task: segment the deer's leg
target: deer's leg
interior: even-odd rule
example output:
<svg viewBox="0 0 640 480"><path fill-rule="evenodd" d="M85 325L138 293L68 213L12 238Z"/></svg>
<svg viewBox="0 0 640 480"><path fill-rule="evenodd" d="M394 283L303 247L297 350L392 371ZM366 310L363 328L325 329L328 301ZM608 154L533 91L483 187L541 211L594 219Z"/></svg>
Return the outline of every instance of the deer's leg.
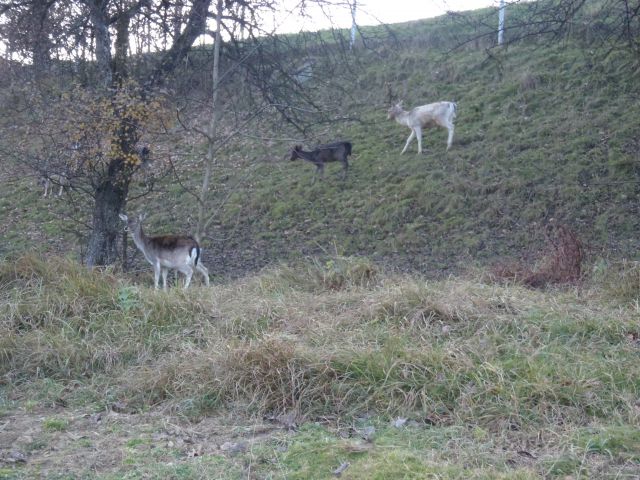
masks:
<svg viewBox="0 0 640 480"><path fill-rule="evenodd" d="M415 136L417 137L418 145L418 153L421 154L422 152L422 131L420 127L416 127L414 130Z"/></svg>
<svg viewBox="0 0 640 480"><path fill-rule="evenodd" d="M191 281L191 279L193 274L193 270L189 265L185 265L179 268L179 269L185 276L185 282L184 289L187 289Z"/></svg>
<svg viewBox="0 0 640 480"><path fill-rule="evenodd" d="M154 286L156 290L159 288L159 279L160 277L161 269L160 265L157 263L153 265L154 271Z"/></svg>
<svg viewBox="0 0 640 480"><path fill-rule="evenodd" d="M447 147L447 151L451 147L454 134L455 125L451 124L447 126L448 130L448 136Z"/></svg>
<svg viewBox="0 0 640 480"><path fill-rule="evenodd" d="M345 157L342 162L343 166L343 179L346 179L348 174L349 166L347 158Z"/></svg>
<svg viewBox="0 0 640 480"><path fill-rule="evenodd" d="M414 130L412 129L410 136L409 136L403 149L400 154L404 154L408 147L410 143L416 135Z"/></svg>
<svg viewBox="0 0 640 480"><path fill-rule="evenodd" d="M206 285L209 286L209 274L207 268L200 262L196 265L196 269L203 275L204 279Z"/></svg>
<svg viewBox="0 0 640 480"><path fill-rule="evenodd" d="M163 286L163 290L167 291L167 286L168 268L162 268L162 274Z"/></svg>

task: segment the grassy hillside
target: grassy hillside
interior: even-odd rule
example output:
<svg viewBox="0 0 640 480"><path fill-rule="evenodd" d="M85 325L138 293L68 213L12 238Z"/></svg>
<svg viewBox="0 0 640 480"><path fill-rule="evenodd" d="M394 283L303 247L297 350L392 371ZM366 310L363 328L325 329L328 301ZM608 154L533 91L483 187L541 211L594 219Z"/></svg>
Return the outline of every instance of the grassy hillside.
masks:
<svg viewBox="0 0 640 480"><path fill-rule="evenodd" d="M318 103L336 111L336 117L349 116L357 121L339 121L310 128L304 135L274 121L260 119L220 151L214 176L215 192L210 208L216 218L203 241L207 250L205 258L216 275L228 276L308 255L361 255L392 267L432 273L471 263L486 264L507 256L528 255L543 242L542 226L549 222L563 223L576 231L594 260L598 257L637 257L639 221L640 95L636 60L622 51L604 52L586 48L577 37L561 42L522 42L505 49L487 49L487 39L451 51L466 30L444 18L392 27L396 35L385 40L372 29L368 31L369 44L350 54L349 73L329 79L316 72L305 87ZM67 218L72 208L81 223L89 199L68 197L66 203L40 199L33 179L16 165L2 174L2 216L11 220L2 226L3 254L33 249L58 252L64 242L77 246L85 229ZM176 163L181 182L169 176L152 195L129 204L129 211L149 210L149 231L189 230L195 221L194 198L183 189L199 187L203 150L198 141L173 138L154 148L172 155L180 142L188 143L189 153ZM415 141L407 155L398 155L410 131L386 119L389 85L395 98L402 96L407 107L447 98L458 102L457 128L452 150L445 152L446 130L424 131L425 155L418 155ZM313 182L313 166L284 159L294 142L310 146L340 138L354 142L351 176L344 182L339 179L339 165L329 165L324 181ZM228 82L225 99L238 95L236 82ZM231 129L233 113L222 119Z"/></svg>
<svg viewBox="0 0 640 480"><path fill-rule="evenodd" d="M361 123L334 124L310 135L309 145L346 137L354 143L353 167L348 181L339 181L339 166L328 167L326 180L312 184L313 167L299 163L291 164L282 160L293 142L275 142L260 154L244 157L257 170L250 182L232 194L208 240L224 272L234 264L265 264L276 258L289 258L297 253L364 255L392 265L430 271L472 261L482 262L506 255L519 255L539 248L541 225L553 220L574 228L593 254L604 256L636 256L638 223L639 93L630 57L614 53L604 59L569 42L553 46L521 45L487 55L484 50L467 49L444 56L441 50L417 47L412 43L361 53L361 69L349 109L361 119ZM410 131L386 119L386 83L399 93L406 88L405 103L410 106L441 99L456 99L459 109L453 149L445 153L446 132L438 129L425 132L426 155L418 156L415 141L408 155L398 155Z"/></svg>

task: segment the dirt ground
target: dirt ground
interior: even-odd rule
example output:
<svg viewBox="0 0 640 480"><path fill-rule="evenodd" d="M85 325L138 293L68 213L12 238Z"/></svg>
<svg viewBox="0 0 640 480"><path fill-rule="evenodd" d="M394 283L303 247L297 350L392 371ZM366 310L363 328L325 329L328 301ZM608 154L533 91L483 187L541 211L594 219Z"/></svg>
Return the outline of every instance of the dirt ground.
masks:
<svg viewBox="0 0 640 480"><path fill-rule="evenodd" d="M95 413L58 407L54 408L40 408L30 411L21 409L5 412L0 418L0 478L31 478L31 474L43 478L54 477L117 476L127 471L127 465L155 464L174 465L181 462L189 462L198 457L211 456L231 457L238 453L246 451L257 443L287 432L286 426L268 423L243 424L228 418L209 418L193 423L159 412L137 413L121 413L114 411Z"/></svg>

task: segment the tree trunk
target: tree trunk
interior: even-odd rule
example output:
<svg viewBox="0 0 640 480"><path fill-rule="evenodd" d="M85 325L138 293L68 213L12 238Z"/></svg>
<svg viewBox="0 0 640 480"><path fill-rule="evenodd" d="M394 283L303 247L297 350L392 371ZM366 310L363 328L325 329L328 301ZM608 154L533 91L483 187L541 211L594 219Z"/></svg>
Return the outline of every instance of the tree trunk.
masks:
<svg viewBox="0 0 640 480"><path fill-rule="evenodd" d="M32 48L34 78L38 83L47 78L51 64L50 52L51 50L51 42L49 38L49 10L52 4L45 0L34 0L31 6L32 34Z"/></svg>
<svg viewBox="0 0 640 480"><path fill-rule="evenodd" d="M111 62L111 55L110 46L111 44L108 26L109 22L107 11L107 0L92 0L87 3L90 10L90 15L91 21L94 27L96 64L102 87L106 88L110 86L112 81Z"/></svg>
<svg viewBox="0 0 640 480"><path fill-rule="evenodd" d="M114 133L114 140L118 145L119 155L111 159L95 190L92 229L88 244L86 262L90 267L115 263L118 258L118 237L123 228L119 215L123 210L126 203L131 174L123 157L133 151L138 138L137 123L126 117L127 113L116 110L114 114L118 117L118 127ZM116 19L115 58L111 58L107 11L107 0L93 0L91 12L96 34L96 57L99 73L103 84L111 86L113 93L117 91L127 76L127 52L129 36L130 12L121 13Z"/></svg>
<svg viewBox="0 0 640 480"><path fill-rule="evenodd" d="M118 215L122 212L126 204L129 183L128 176L122 174L123 167L121 160L112 160L109 169L109 174L96 189L93 216L92 232L88 244L86 262L90 267L115 263L118 258L118 234L123 231L123 225Z"/></svg>

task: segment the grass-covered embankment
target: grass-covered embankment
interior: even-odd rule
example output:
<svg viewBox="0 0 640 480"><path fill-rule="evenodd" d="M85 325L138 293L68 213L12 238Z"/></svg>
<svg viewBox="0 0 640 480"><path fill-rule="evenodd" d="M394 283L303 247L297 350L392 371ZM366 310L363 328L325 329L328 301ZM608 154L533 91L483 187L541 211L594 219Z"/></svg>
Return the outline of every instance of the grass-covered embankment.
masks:
<svg viewBox="0 0 640 480"><path fill-rule="evenodd" d="M637 57L622 45L606 51L588 43L579 32L571 33L561 42L530 38L503 48L493 48L489 42L458 44L475 33L469 26L445 17L388 27L397 35L382 36L344 55L342 69L331 63L336 45L308 52L282 51L293 68L308 62L315 64L314 76L300 87L334 122L321 122L309 112L311 125L304 134L285 125L272 110L246 124L236 124L256 107L242 102L242 82L225 82L220 129L237 133L218 150L207 211L214 218L202 238L206 263L215 276L233 278L282 261L296 260L307 255L362 255L384 265L434 275L473 262L484 266L506 256L519 256L536 250L541 242L540 226L552 220L570 226L592 253L605 259L637 258L639 189L640 84L637 80ZM42 198L34 180L10 163L0 177L0 214L9 219L0 229L5 241L0 247L0 255L32 250L81 253L93 201L74 192L63 201ZM188 232L195 230L194 195L200 188L206 145L193 132L183 131L158 138L152 149L159 165L171 157L177 173L161 179L150 196L128 202L127 212L148 211L148 233ZM385 118L390 100L404 99L406 108L438 100L454 100L459 104L454 145L446 152L446 131L431 128L423 133L425 155L418 155L415 141L407 153L399 155L410 130ZM345 138L354 143L348 180L339 180L339 165L328 165L325 179L312 184L313 165L289 161L287 154L296 142L309 146ZM206 121L206 112L194 107L183 114L196 123ZM8 112L7 133L20 117ZM185 96L201 98L206 93L193 87ZM10 134L2 139L6 151L12 151ZM138 177L132 187L132 199L139 193ZM292 99L290 108L301 107ZM185 83L193 72L185 72Z"/></svg>
<svg viewBox="0 0 640 480"><path fill-rule="evenodd" d="M261 478L326 478L344 461L351 462L343 478L382 478L397 471L409 478L423 478L427 473L445 478L536 478L540 475L628 476L639 467L640 438L637 433L640 391L637 265L597 267L589 286L543 292L512 285L498 285L479 278L427 281L416 277L387 275L366 260L340 258L266 270L256 276L207 288L158 292L132 283L110 272L88 272L74 262L23 257L0 266L1 323L0 342L3 414L11 422L12 415L58 405L57 417L40 426L51 440L82 422L65 417L76 409L93 412L115 409L135 418L157 410L196 420L234 412L236 422L260 423L262 418L289 417L286 426L303 425L297 433L272 432L231 453L211 446L196 456L172 443L171 452L152 458L130 452L134 459L114 466L120 475L159 475L181 466L182 476L174 472L174 478L198 478L197 471L219 478L242 478L250 467ZM46 445L26 452L32 460L5 475L28 478ZM134 432L143 444L154 443L155 426ZM388 423L399 417L410 419L398 429ZM110 478L106 470L96 472L96 478Z"/></svg>

